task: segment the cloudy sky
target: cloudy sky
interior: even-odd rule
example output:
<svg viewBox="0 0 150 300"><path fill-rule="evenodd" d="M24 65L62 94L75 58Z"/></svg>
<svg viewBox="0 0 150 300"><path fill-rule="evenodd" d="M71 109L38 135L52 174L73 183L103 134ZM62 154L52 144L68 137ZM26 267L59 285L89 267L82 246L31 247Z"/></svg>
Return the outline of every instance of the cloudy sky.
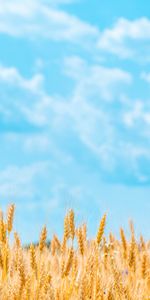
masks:
<svg viewBox="0 0 150 300"><path fill-rule="evenodd" d="M74 207L77 217L77 222L87 221L89 227L89 234L93 235L97 229L99 220L106 210L108 217L108 229L117 233L120 225L127 227L129 217L134 220L137 233L143 232L148 237L150 201L150 50L150 18L149 1L134 0L130 1L68 0L0 0L0 183L0 191L1 207L5 210L8 203L15 202L17 208L15 227L22 236L23 242L37 240L42 224L47 224L50 237L53 232L62 233L63 217L68 208Z"/></svg>

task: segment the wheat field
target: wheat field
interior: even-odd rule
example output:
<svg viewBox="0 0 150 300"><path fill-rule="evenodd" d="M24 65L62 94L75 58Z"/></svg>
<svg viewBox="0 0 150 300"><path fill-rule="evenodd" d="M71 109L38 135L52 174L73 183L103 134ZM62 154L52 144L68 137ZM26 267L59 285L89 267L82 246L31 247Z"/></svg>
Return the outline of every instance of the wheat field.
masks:
<svg viewBox="0 0 150 300"><path fill-rule="evenodd" d="M12 203L8 208L7 215L5 218L1 210L0 217L0 300L6 299L17 300L21 299L28 300L46 300L50 299L55 300L87 300L91 299L96 300L146 300L150 299L150 243L144 241L142 235L139 241L136 241L132 221L130 225L131 236L128 242L125 236L124 229L120 228L120 239L116 239L111 232L108 238L105 238L104 233L106 222L106 215L100 220L100 224L94 239L89 240L87 236L87 225L83 223L80 227L76 228L75 223L74 211L71 209L64 218L64 234L60 241L56 235L54 235L49 246L47 243L47 230L44 226L40 235L39 242L36 246L32 244L27 248L23 247L17 233L13 231L13 222L15 206ZM10 242L10 234L13 238L13 242Z"/></svg>

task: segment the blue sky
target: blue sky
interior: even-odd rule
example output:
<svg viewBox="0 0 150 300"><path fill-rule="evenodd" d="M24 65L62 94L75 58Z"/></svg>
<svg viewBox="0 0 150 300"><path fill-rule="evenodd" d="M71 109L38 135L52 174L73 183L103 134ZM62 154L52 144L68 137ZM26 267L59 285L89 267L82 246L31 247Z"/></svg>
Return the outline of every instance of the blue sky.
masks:
<svg viewBox="0 0 150 300"><path fill-rule="evenodd" d="M22 236L23 242L37 240L42 225L46 223L49 233L49 238L56 231L61 237L63 218L68 208L73 207L76 213L77 223L87 221L89 228L89 235L93 235L96 231L101 217L104 212L108 213L107 231L111 230L118 234L120 226L124 226L128 232L128 218L134 219L137 234L144 233L145 237L149 237L150 183L150 12L149 1L120 1L116 0L108 1L62 0L58 1L26 0L0 1L0 137L1 141L0 154L0 189L1 207L5 210L8 203L12 202L16 203L16 215L15 228Z"/></svg>

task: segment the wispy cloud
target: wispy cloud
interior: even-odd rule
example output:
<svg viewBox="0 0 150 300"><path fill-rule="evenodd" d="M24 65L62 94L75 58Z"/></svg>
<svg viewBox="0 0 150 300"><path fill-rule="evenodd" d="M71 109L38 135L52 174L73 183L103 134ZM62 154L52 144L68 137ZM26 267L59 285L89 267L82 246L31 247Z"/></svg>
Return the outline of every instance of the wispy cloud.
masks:
<svg viewBox="0 0 150 300"><path fill-rule="evenodd" d="M47 168L48 164L45 162L40 162L29 165L21 166L20 167L16 165L9 166L2 170L0 170L0 196L6 199L15 198L16 200L22 198L27 197L31 198L36 191L34 190L36 189L34 184L35 178L42 176L43 172L45 172Z"/></svg>
<svg viewBox="0 0 150 300"><path fill-rule="evenodd" d="M132 83L132 75L124 70L115 68L110 68L99 65L89 65L83 60L77 57L73 57L65 60L66 66L66 74L75 80L76 83L72 97L72 102L70 110L74 121L74 125L82 142L92 152L97 156L102 174L103 178L107 178L108 182L112 178L115 182L134 183L147 184L150 179L149 173L146 169L146 165L150 163L150 159L149 152L150 146L147 142L146 132L148 135L149 125L149 113L150 109L148 104L143 105L143 101L137 101L125 100L126 90L126 86Z"/></svg>
<svg viewBox="0 0 150 300"><path fill-rule="evenodd" d="M43 80L43 76L41 74L37 74L30 79L27 79L20 74L18 70L14 67L5 67L1 65L0 68L0 84L5 83L9 85L13 86L17 88L21 88L25 90L31 91L32 93L36 93L40 88L42 84Z"/></svg>
<svg viewBox="0 0 150 300"><path fill-rule="evenodd" d="M40 74L35 75L29 79L24 78L15 68L8 68L2 67L0 74L0 84L3 88L5 83L16 91L20 91L17 97L8 105L9 93L5 95L5 100L1 102L1 114L5 120L12 125L12 120L16 120L16 115L20 116L18 120L18 127L22 119L29 126L34 125L36 129L42 128L43 133L37 132L24 136L21 143L24 150L32 152L32 149L38 148L39 153L51 153L55 159L63 157L63 160L70 156L75 155L74 160L79 153L74 154L65 149L67 146L58 141L67 135L78 140L79 148L85 146L84 151L97 159L99 167L101 171L101 176L107 180L111 177L117 181L120 180L125 183L130 177L130 183L132 178L133 182L139 182L143 184L149 182L149 176L145 168L145 162L142 167L139 163L143 158L149 164L150 159L147 151L144 151L144 146L141 148L140 144L142 139L145 146L149 148L148 143L147 145L145 132L148 133L149 119L149 107L143 107L142 102L135 101L133 106L132 101L125 101L122 96L126 94L126 89L132 82L132 75L124 70L117 68L110 68L97 64L91 64L76 56L71 57L66 57L62 66L65 74L74 84L71 95L67 95L65 101L62 96L58 97L53 97L46 92L44 86L44 76ZM135 149L135 140L133 136L138 137L136 144L136 152L132 149ZM124 133L124 140L122 137L122 130ZM122 176L118 178L120 171ZM127 132L130 128L132 132ZM66 151L65 155L62 153Z"/></svg>
<svg viewBox="0 0 150 300"><path fill-rule="evenodd" d="M37 38L44 38L51 39L57 41L69 41L74 43L78 42L82 43L91 38L96 38L98 35L98 29L95 27L66 12L59 9L53 8L49 2L39 1L25 1L19 2L17 0L13 1L6 1L1 3L0 12L0 32L6 34L13 36L20 37L24 37L32 39Z"/></svg>
<svg viewBox="0 0 150 300"><path fill-rule="evenodd" d="M119 68L107 67L100 64L94 64L88 65L85 61L78 57L69 57L64 60L65 65L64 69L66 74L76 80L78 83L76 92L78 92L78 94L82 94L82 98L87 92L88 96L92 94L96 93L96 99L100 98L106 100L111 100L121 93L121 86L131 84L132 80L132 76L130 73Z"/></svg>
<svg viewBox="0 0 150 300"><path fill-rule="evenodd" d="M137 130L139 136L145 136L150 135L150 108L149 101L145 101L145 103L141 100L135 100L133 104L132 101L129 106L128 104L125 110L124 109L123 117L123 121L124 123L128 128Z"/></svg>
<svg viewBox="0 0 150 300"><path fill-rule="evenodd" d="M142 59L142 55L144 59L149 60L149 53L150 31L150 20L144 17L134 20L130 20L123 18L118 19L117 21L112 28L106 29L102 32L101 33L98 44L99 49L101 49L109 53L111 53L117 55L118 57L126 59L127 58L137 59L135 58Z"/></svg>
<svg viewBox="0 0 150 300"><path fill-rule="evenodd" d="M5 67L1 65L0 68L0 86L2 91L1 95L0 112L1 117L0 120L0 129L5 131L8 129L13 131L13 128L20 131L22 127L23 132L26 127L27 130L29 125L32 132L32 130L36 129L34 124L41 125L42 119L37 119L37 116L34 120L34 109L33 112L32 122L29 115L28 110L32 111L37 102L36 99L37 97L42 98L42 92L43 88L42 88L44 77L38 73L29 79L24 77L20 73L16 68L12 67Z"/></svg>

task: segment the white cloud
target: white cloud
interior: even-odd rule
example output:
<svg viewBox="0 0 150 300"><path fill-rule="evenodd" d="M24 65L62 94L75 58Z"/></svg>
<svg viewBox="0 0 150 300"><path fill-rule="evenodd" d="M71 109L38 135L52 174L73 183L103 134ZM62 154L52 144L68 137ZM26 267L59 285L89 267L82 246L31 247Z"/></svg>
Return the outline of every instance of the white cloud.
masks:
<svg viewBox="0 0 150 300"><path fill-rule="evenodd" d="M138 128L139 134L140 132L143 136L145 134L145 130L150 132L150 107L149 103L145 103L141 100L135 100L133 104L132 102L130 105L130 108L125 108L123 116L123 121L126 126L130 128Z"/></svg>
<svg viewBox="0 0 150 300"><path fill-rule="evenodd" d="M42 85L43 81L43 77L41 74L37 74L30 79L27 79L22 76L16 68L12 67L5 67L1 65L0 68L0 84L5 83L6 83L9 85L15 86L29 91L33 93L36 93L37 89L39 91Z"/></svg>
<svg viewBox="0 0 150 300"><path fill-rule="evenodd" d="M17 137L22 142L13 142L20 146L24 149L24 153L34 153L35 149L42 154L46 153L64 162L68 160L69 164L72 160L72 152L68 152L65 145L61 142L63 135L68 138L77 139L79 147L84 147L84 151L97 159L101 173L115 175L118 180L124 180L123 177L131 176L146 183L148 175L140 165L140 159L145 160L144 165L147 165L150 159L146 152L140 150L138 155L133 149L135 142L137 151L140 147L141 140L146 145L149 152L149 146L145 139L149 129L150 119L150 110L148 104L143 105L143 101L128 101L122 100L126 87L132 83L132 75L122 69L105 67L99 64L90 64L78 57L67 57L62 65L64 72L73 82L74 86L70 95L66 95L66 97L52 97L45 91L44 76L38 74L28 79L23 77L16 68L2 68L0 74L0 85L2 90L4 90L4 85L7 84L6 97L2 98L0 110L3 119L3 109L8 112L8 116L7 120L11 123L11 117L9 120L9 112L16 122L16 115L19 127L24 121L28 124L32 124L43 131L32 132L28 131L27 134ZM7 88L9 91L9 86L14 87L14 96L19 89L19 97L10 102L9 93L7 95ZM122 179L118 179L119 172L122 172ZM39 83L34 79L40 75ZM3 192L5 186L0 188ZM122 126L124 131L122 136ZM18 178L22 176L17 174Z"/></svg>
<svg viewBox="0 0 150 300"><path fill-rule="evenodd" d="M5 127L8 128L8 131L12 129L15 124L16 130L21 130L18 128L22 128L25 130L30 126L44 126L46 122L46 116L45 109L43 114L44 105L46 105L47 102L44 97L45 93L44 91L43 84L44 79L43 74L37 73L30 78L27 78L20 74L20 73L16 68L12 67L8 67L0 66L0 85L1 91L0 116L1 114L0 122L1 130L5 130ZM52 98L49 98L49 110L52 102ZM21 125L18 123L21 122Z"/></svg>
<svg viewBox="0 0 150 300"><path fill-rule="evenodd" d="M83 59L76 57L71 57L65 59L65 70L66 74L75 80L75 87L72 96L72 102L70 105L70 112L74 125L73 125L81 141L98 159L100 163L101 172L108 178L111 177L124 182L132 178L133 182L138 182L142 184L149 182L149 174L146 168L150 161L150 157L149 152L150 146L147 140L148 130L150 134L150 108L147 102L144 104L142 100L130 99L130 101L125 101L126 86L132 83L132 75L119 68L110 68L99 65L88 65Z"/></svg>
<svg viewBox="0 0 150 300"><path fill-rule="evenodd" d="M143 103L140 101L136 101L133 106L133 108L128 111L124 112L123 119L124 123L129 127L131 127L135 126L136 119L137 120L142 117Z"/></svg>
<svg viewBox="0 0 150 300"><path fill-rule="evenodd" d="M128 73L118 68L110 68L99 65L91 65L87 63L79 57L70 57L65 59L64 64L65 74L75 80L75 86L72 95L65 101L61 98L59 99L50 97L44 90L44 84L37 85L36 90L36 97L32 98L32 102L24 100L17 102L17 106L15 101L15 106L17 109L17 115L21 114L29 124L32 124L43 127L49 131L49 128L54 131L62 132L69 127L80 139L82 143L100 159L105 168L112 169L114 164L114 160L110 155L113 150L115 137L115 131L112 125L111 115L106 106L113 101L119 101L119 98L124 89L124 86L129 85L132 81L132 76ZM39 150L44 151L50 147L49 135L38 135L33 139L33 137L24 139L24 146L27 151L37 146ZM17 70L11 69L12 70L7 70L8 76L3 76L5 80L21 87L24 87L24 81L30 86L33 79L24 79ZM28 89L28 93L33 97L32 89ZM12 83L10 73L15 79Z"/></svg>
<svg viewBox="0 0 150 300"><path fill-rule="evenodd" d="M62 40L74 42L83 42L84 37L88 38L94 38L98 36L98 29L95 27L87 23L82 21L78 18L65 12L58 9L52 8L51 4L45 4L39 1L26 1L18 2L17 0L11 1L5 0L7 1L2 1L0 8L0 32L14 36L32 38L43 38L52 39L57 41Z"/></svg>
<svg viewBox="0 0 150 300"><path fill-rule="evenodd" d="M109 29L105 29L101 34L99 39L98 46L99 48L123 58L136 58L133 56L137 56L141 51L141 57L145 52L147 57L149 54L148 48L145 43L150 41L150 20L144 17L139 19L130 21L124 18L120 18L114 25L113 27ZM137 43L138 41L138 45L133 43Z"/></svg>
<svg viewBox="0 0 150 300"><path fill-rule="evenodd" d="M149 183L150 179L149 174L149 170L147 173L147 165L149 165L150 159L150 154L149 147L141 146L143 145L136 141L134 142L136 143L129 142L125 142L127 143L123 145L123 150L122 148L123 153L123 157L121 158L124 158L125 162L130 168L130 172L132 172L132 177L135 177L136 181L138 181L140 184ZM142 164L141 162L142 160Z"/></svg>
<svg viewBox="0 0 150 300"><path fill-rule="evenodd" d="M16 198L21 197L32 196L35 191L34 180L36 177L41 176L46 171L48 164L47 162L40 162L29 165L28 165L20 167L14 165L7 167L3 170L0 170L0 193L1 197L14 197Z"/></svg>
<svg viewBox="0 0 150 300"><path fill-rule="evenodd" d="M74 79L75 81L75 87L71 96L72 100L68 106L68 113L73 121L71 125L77 133L80 138L82 143L97 157L98 157L102 167L106 170L113 170L116 158L113 152L115 151L116 134L116 130L110 106L115 104L110 104L114 102L120 102L120 97L124 90L125 86L131 84L132 80L132 75L124 70L117 68L110 68L98 65L87 64L85 61L78 57L67 57L64 62L64 68L66 75Z"/></svg>
<svg viewBox="0 0 150 300"><path fill-rule="evenodd" d="M0 86L2 90L1 96L0 111L4 118L6 122L14 122L18 121L22 119L22 123L24 120L28 123L39 126L43 126L46 124L50 114L49 114L53 106L54 99L46 95L43 85L44 77L41 73L37 73L30 78L26 78L22 75L20 73L16 68L12 67L8 67L0 66Z"/></svg>
<svg viewBox="0 0 150 300"><path fill-rule="evenodd" d="M64 69L66 74L76 80L78 83L76 93L81 94L83 98L83 93L88 95L96 93L96 97L106 100L111 100L120 94L120 90L123 85L131 84L132 80L132 75L128 72L125 71L119 68L114 68L106 67L102 65L98 64L88 65L85 61L78 57L69 57L64 60L65 65Z"/></svg>

